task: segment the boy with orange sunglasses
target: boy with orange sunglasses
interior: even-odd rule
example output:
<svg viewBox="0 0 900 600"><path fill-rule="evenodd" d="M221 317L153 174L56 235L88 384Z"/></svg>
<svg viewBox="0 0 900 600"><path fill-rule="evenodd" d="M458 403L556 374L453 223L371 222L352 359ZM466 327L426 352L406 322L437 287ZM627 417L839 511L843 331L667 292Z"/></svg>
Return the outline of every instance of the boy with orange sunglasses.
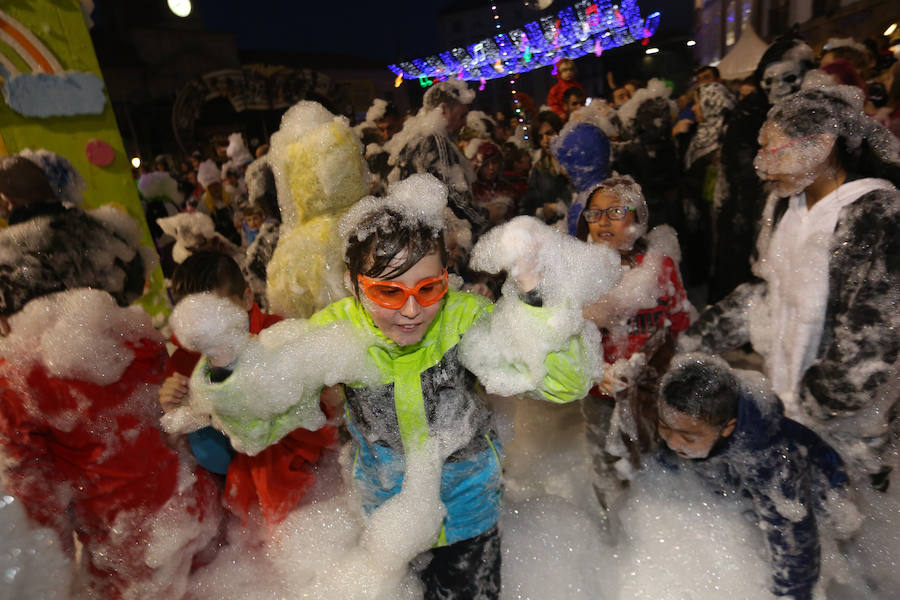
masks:
<svg viewBox="0 0 900 600"><path fill-rule="evenodd" d="M431 491L400 510L407 523L405 546L427 520L419 510L438 494L445 511L438 511L433 529L405 560L422 566L426 561L413 558L432 544L430 561L418 573L428 598L499 598L500 586L500 536L497 525L501 510L500 446L490 411L476 391L476 377L484 378L483 369L465 358L462 340L468 330L481 331L493 306L482 297L450 289L443 236L443 211L446 204L446 188L430 175L416 175L393 186L388 198L366 198L353 207L341 222L348 287L353 295L333 303L310 318L311 325L338 328L349 324L367 340L364 353L377 369L379 381L362 377L345 379L347 426L350 432L354 483L366 513L371 514L380 507L390 512L424 478L414 464L430 448L439 448L437 470L430 475ZM537 382L530 394L555 402L571 402L584 396L590 386L592 357L580 333L556 344L530 380ZM243 377L252 378L253 367L229 356L214 364L204 358L194 375L191 390L209 405L224 405ZM541 278L526 258L524 268L513 270L521 303L546 329L553 307L541 307ZM246 428L232 422L228 434L246 446L263 446L271 437L258 420L249 418ZM227 372L224 381L212 382L222 366ZM534 341L552 334L534 330ZM515 364L516 373L529 369L523 364ZM330 360L345 359L338 349Z"/></svg>

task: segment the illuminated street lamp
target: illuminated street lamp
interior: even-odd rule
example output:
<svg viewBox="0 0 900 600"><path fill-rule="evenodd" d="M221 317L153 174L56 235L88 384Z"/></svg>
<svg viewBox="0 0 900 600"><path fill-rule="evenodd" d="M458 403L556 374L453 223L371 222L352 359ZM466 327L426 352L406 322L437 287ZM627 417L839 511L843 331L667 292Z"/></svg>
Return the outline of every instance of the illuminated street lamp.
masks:
<svg viewBox="0 0 900 600"><path fill-rule="evenodd" d="M168 7L172 13L179 17L184 18L190 15L192 8L191 0L167 0Z"/></svg>

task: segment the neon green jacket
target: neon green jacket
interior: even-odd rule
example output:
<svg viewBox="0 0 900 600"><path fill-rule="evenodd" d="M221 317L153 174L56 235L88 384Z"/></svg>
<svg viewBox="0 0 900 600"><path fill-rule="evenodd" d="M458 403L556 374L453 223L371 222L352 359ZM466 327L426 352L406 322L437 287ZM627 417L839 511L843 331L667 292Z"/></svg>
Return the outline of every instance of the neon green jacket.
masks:
<svg viewBox="0 0 900 600"><path fill-rule="evenodd" d="M460 363L458 347L462 336L476 321L490 314L494 306L482 296L452 291L442 300L442 306L420 342L410 346L397 346L379 330L361 304L352 297L339 300L309 318L317 326L346 321L373 337L367 352L381 376L380 385L345 385L348 428L351 432L355 460L354 475L366 509L370 511L401 490L405 453L441 428L456 427L469 432L469 440L445 461L440 497L448 509L444 531L446 543L472 537L492 527L499 517L500 475L498 442L489 410L475 391L476 377ZM537 389L528 394L560 404L585 397L591 384L586 367L587 354L580 336L574 338L563 348L546 356L544 363L546 373ZM286 433L294 414L304 411L290 411L266 423L248 418L245 428L231 419L229 435L241 438L241 445L271 444ZM220 399L213 404L227 403L230 379L215 385L201 375L200 385ZM552 308L526 307L536 323L546 323L552 314ZM508 365L510 369L520 371L524 365Z"/></svg>

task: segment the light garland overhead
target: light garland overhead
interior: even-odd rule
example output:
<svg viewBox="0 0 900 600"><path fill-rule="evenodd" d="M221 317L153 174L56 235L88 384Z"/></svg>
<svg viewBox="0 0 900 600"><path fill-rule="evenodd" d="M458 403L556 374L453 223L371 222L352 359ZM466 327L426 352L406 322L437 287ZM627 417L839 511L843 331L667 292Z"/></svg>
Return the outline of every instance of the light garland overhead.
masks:
<svg viewBox="0 0 900 600"><path fill-rule="evenodd" d="M622 0L618 2L582 0L556 13L556 17L547 16L506 33L501 33L464 48L457 48L424 58L403 62L387 67L401 79L446 79L452 77L462 80L477 81L521 73L553 64L561 58L577 58L592 52L598 55L604 51L651 37L659 26L660 12L655 12L642 19L637 0Z"/></svg>

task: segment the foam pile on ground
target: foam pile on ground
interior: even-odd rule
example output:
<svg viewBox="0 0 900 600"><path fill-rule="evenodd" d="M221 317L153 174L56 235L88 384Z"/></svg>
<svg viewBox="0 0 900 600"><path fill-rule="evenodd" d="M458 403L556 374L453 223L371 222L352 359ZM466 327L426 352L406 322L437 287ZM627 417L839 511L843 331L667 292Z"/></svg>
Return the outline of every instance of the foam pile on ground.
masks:
<svg viewBox="0 0 900 600"><path fill-rule="evenodd" d="M759 600L773 597L765 591L770 587L771 576L762 533L746 515L752 514L752 507L734 496L718 496L689 472L668 472L658 467L652 467L634 479L618 513L621 524L621 543L617 553L620 563L621 586L619 597L631 599L664 600L737 598Z"/></svg>
<svg viewBox="0 0 900 600"><path fill-rule="evenodd" d="M3 540L3 550L0 554L0 573L4 574L0 582L0 600L34 599L49 600L64 600L70 597L69 588L72 576L70 562L65 555L55 532L51 529L34 527L27 519L25 512L19 500L6 494L0 487L0 536Z"/></svg>
<svg viewBox="0 0 900 600"><path fill-rule="evenodd" d="M507 502L501 524L503 535L502 577L503 589L501 599L564 598L568 600L611 600L618 597L617 575L611 550L601 540L600 529L595 519L558 495L526 499L522 502Z"/></svg>

